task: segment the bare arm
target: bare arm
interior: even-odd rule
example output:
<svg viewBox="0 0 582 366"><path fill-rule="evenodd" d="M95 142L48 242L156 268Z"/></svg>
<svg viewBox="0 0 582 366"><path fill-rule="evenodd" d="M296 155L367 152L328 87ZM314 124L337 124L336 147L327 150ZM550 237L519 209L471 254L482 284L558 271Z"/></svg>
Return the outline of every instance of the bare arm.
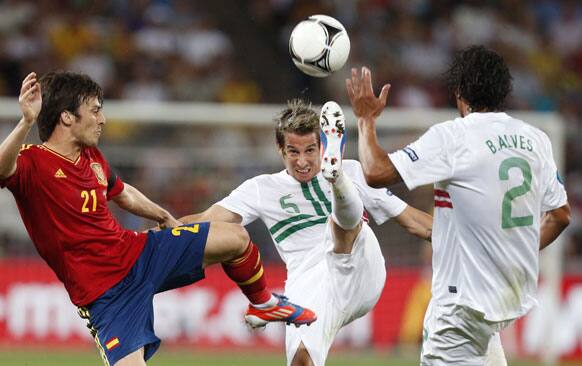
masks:
<svg viewBox="0 0 582 366"><path fill-rule="evenodd" d="M378 188L387 186L401 181L401 177L384 150L380 146L377 139L376 128L376 118L380 115L386 104L388 93L390 86L389 84L383 86L380 95L376 97L372 86L371 73L368 68L363 67L359 76L356 69L352 69L351 78L346 80L346 86L349 98L355 115L358 119L358 130L359 134L358 147L359 159L361 163L367 183L372 187Z"/></svg>
<svg viewBox="0 0 582 366"><path fill-rule="evenodd" d="M181 225L169 212L157 204L153 202L142 193L134 187L128 184L124 184L124 190L118 195L113 198L113 201L121 208L133 214L158 222L161 228L174 227Z"/></svg>
<svg viewBox="0 0 582 366"><path fill-rule="evenodd" d="M570 223L570 208L569 203L559 208L552 210L546 212L542 218L540 233L540 250L542 250L552 243L559 235Z"/></svg>
<svg viewBox="0 0 582 366"><path fill-rule="evenodd" d="M380 146L377 139L375 125L375 120L365 120L359 117L358 122L358 129L359 133L358 146L359 159L361 163L365 178L368 185L375 188L386 187L402 181L401 177L385 151Z"/></svg>
<svg viewBox="0 0 582 366"><path fill-rule="evenodd" d="M186 224L195 222L216 221L234 223L240 224L242 220L241 216L221 206L217 205L213 205L205 211L201 213L195 214L190 215L180 218L180 221Z"/></svg>
<svg viewBox="0 0 582 366"><path fill-rule="evenodd" d="M431 241L432 233L432 229L433 217L427 213L417 209L411 206L407 206L405 210L399 215L395 218L398 223L411 234L428 241Z"/></svg>
<svg viewBox="0 0 582 366"><path fill-rule="evenodd" d="M24 142L30 130L36 121L42 105L42 101L40 85L37 80L35 73L30 73L23 81L19 97L19 103L23 115L16 127L0 145L0 179L4 179L9 177L15 173L16 169L16 162L21 146Z"/></svg>

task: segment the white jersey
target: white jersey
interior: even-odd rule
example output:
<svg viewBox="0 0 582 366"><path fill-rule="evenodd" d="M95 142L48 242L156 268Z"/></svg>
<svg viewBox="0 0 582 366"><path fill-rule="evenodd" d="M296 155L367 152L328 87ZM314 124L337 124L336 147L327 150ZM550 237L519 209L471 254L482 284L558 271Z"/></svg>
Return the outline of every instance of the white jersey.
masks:
<svg viewBox="0 0 582 366"><path fill-rule="evenodd" d="M542 212L561 207L567 203L566 193L559 179L549 139L542 131L504 113L472 113L465 117L434 125L419 139L405 148L389 155L391 160L409 189L435 182L435 210L433 228L433 298L440 303L454 303L468 306L485 314L485 319L492 321L514 319L524 314L536 303L535 296L537 284L540 235L540 220Z"/></svg>
<svg viewBox="0 0 582 366"><path fill-rule="evenodd" d="M261 175L247 180L217 204L242 217L242 224L246 225L258 219L262 220L268 229L282 260L286 263L289 279L302 274L295 271L300 265L303 270L322 261L325 253L324 243L326 223L331 213L331 186L320 173L307 183L300 183L284 170L278 173ZM359 162L352 160L344 160L342 166L344 174L351 179L358 191L366 209L374 218L376 222L380 224L401 213L407 204L395 196L388 189L374 189L367 185Z"/></svg>

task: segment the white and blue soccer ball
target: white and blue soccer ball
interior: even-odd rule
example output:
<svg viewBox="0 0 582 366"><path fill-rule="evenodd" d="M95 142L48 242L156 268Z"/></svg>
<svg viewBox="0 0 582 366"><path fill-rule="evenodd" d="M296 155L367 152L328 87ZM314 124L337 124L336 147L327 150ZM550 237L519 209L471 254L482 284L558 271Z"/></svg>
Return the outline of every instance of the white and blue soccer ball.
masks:
<svg viewBox="0 0 582 366"><path fill-rule="evenodd" d="M314 15L296 25L291 34L289 42L289 51L295 65L302 71L310 76L319 77L325 77L338 70L346 63L350 50L350 42L349 37L343 25L337 19L324 15Z"/></svg>

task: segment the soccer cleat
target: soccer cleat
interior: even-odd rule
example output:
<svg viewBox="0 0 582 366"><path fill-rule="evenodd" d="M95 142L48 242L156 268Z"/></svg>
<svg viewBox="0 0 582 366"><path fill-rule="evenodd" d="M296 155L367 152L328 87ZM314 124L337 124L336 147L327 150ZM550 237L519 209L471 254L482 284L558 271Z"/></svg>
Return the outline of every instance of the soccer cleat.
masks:
<svg viewBox="0 0 582 366"><path fill-rule="evenodd" d="M297 327L304 325L309 325L314 322L317 318L314 312L309 309L297 305L290 302L287 297L276 294L272 294L279 300L276 306L264 309L257 309L250 304L244 316L246 323L253 328L260 328L265 326L271 322L284 322L288 325L293 324Z"/></svg>
<svg viewBox="0 0 582 366"><path fill-rule="evenodd" d="M325 179L333 183L340 173L344 148L346 140L345 119L344 115L339 105L333 101L329 101L323 105L320 116L320 136L322 147L322 155L321 170Z"/></svg>

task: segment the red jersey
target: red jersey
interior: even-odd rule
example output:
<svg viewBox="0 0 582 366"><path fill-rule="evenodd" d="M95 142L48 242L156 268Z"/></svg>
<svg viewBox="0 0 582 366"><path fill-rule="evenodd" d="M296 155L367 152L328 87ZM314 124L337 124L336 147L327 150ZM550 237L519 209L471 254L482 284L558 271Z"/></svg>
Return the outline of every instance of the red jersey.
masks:
<svg viewBox="0 0 582 366"><path fill-rule="evenodd" d="M42 145L23 145L17 160L17 168L15 174L5 180L0 180L0 187L6 187L13 193L24 224L41 257L45 260L63 283L73 303L78 306L83 306L92 302L127 275L142 251L148 235L123 229L110 212L107 201L123 191L123 182L112 173L106 160L97 148L84 148L77 160L73 161Z"/></svg>

